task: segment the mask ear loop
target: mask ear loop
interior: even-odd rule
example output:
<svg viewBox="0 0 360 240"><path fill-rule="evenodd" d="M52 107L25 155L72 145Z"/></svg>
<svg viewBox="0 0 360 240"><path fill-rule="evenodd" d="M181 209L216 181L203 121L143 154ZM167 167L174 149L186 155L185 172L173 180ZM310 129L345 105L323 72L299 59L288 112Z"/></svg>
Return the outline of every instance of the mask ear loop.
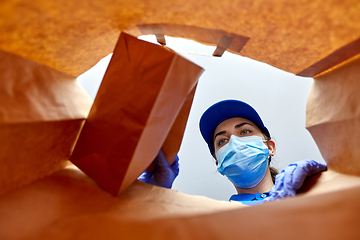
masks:
<svg viewBox="0 0 360 240"><path fill-rule="evenodd" d="M262 140L262 141L268 148L268 142L270 139L266 140Z"/></svg>

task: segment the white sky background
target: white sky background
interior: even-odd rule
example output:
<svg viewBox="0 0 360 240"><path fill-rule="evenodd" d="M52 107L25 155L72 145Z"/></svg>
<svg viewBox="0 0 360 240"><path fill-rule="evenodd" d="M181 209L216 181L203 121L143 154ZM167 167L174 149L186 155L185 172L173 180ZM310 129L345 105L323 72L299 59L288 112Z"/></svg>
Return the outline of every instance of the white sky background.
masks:
<svg viewBox="0 0 360 240"><path fill-rule="evenodd" d="M177 38L166 37L167 46L177 51L182 55L206 70L200 78L179 154L180 162L180 173L173 185L173 189L189 194L206 196L218 200L228 200L231 195L236 193L235 189L228 179L218 173L213 159L199 131L198 122L203 112L212 104L223 99L237 99L247 102L257 110L276 143L277 150L271 164L280 170L290 163L305 159L312 159L324 162L315 143L305 127L305 113L307 96L312 82L312 78L298 77L294 75L257 61L227 52L221 57L210 57L215 48L189 40ZM88 92L90 96L94 99L110 58L110 55L102 60L92 69L78 77L79 82ZM156 43L156 38L152 35L139 37L142 39ZM196 52L201 54L190 54L184 52Z"/></svg>

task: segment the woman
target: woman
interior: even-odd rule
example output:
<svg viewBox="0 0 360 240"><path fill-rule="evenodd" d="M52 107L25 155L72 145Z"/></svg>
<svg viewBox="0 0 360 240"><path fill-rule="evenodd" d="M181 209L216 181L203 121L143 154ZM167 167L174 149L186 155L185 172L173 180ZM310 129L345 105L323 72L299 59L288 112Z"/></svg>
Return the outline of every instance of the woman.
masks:
<svg viewBox="0 0 360 240"><path fill-rule="evenodd" d="M230 200L239 201L245 204L250 205L259 203L269 196L272 188L275 182L275 177L278 173L276 169L270 167L271 158L276 152L275 142L271 138L268 129L266 128L256 110L246 103L238 100L225 100L214 104L205 111L200 120L200 131L211 153L215 160L219 173L226 176L232 182L236 189L238 194L231 196ZM295 191L300 188L305 177L317 172L325 170L326 166L311 160L301 161L302 166L299 169L301 173L295 173L301 175L301 182ZM284 183L284 178L285 170L278 177L278 181ZM281 189L273 189L273 196L278 194ZM285 184L277 184L277 188L283 188Z"/></svg>
<svg viewBox="0 0 360 240"><path fill-rule="evenodd" d="M277 170L269 166L272 157L276 152L275 142L271 139L269 131L264 125L259 115L250 105L238 100L225 100L214 104L205 111L200 120L200 130L203 137L208 146L211 153L215 159L218 170L221 174L226 175L234 185L238 193L232 196L229 200L238 201L248 205L259 203L263 201L281 199L290 196L294 196L296 192L302 185L306 177L325 170L327 166L312 160L304 160L290 165L277 175ZM154 172L150 172L144 171L138 179L147 183L163 187L171 188L174 180L177 176L179 171L178 157L170 167L161 151L154 161L157 166Z"/></svg>

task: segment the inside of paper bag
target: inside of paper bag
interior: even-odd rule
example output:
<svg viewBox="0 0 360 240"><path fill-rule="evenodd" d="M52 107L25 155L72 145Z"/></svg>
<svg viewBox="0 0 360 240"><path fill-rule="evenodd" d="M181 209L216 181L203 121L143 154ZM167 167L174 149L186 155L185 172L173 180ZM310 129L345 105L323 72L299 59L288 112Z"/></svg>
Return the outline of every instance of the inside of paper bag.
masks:
<svg viewBox="0 0 360 240"><path fill-rule="evenodd" d="M14 61L10 63L1 58L1 84L7 83L0 97L20 96L17 100L22 101L22 94L35 93L33 104L37 107L40 100L55 110L63 109L65 99L75 112L65 111L62 115L49 118L43 116L30 124L20 119L11 122L1 119L1 168L3 186L11 178L18 178L20 184L8 185L0 197L0 239L117 239L126 237L130 239L227 239L235 237L246 239L358 239L360 205L358 132L360 128L359 115L359 60L356 56L359 52L360 17L358 3L352 0L334 1L307 0L301 1L273 1L269 0L220 2L215 0L203 1L145 1L141 0L123 1L46 1L7 0L0 4L0 49L14 55ZM86 116L81 110L87 109L89 100L78 106L77 98L88 99L76 85L74 79L112 51L121 30L137 36L142 34L140 26L148 26L157 36L157 41L164 43L162 35L169 31L178 36L195 39L217 46L214 55L225 57L234 39L238 39L241 44L233 51L292 73L315 77L308 103L307 126L329 165L329 171L311 179L305 186L304 195L254 207L232 209L231 203L196 197L135 182L121 196L113 197L102 189L91 179L78 170L59 169L68 157ZM235 88L230 82L232 94L224 90L226 97L238 98L238 94L252 94L256 99L266 95L266 101L254 107L262 113L273 112L267 105L282 106L284 101L274 101L274 96L285 94L290 99L296 96L288 91L277 90L271 91L261 82L253 93L246 84ZM205 178L199 174L204 165L198 159L212 163L211 156L201 157L196 155L200 148L208 150L199 136L196 144L183 145L191 155L188 165L199 179L185 183L194 187ZM294 112L304 110L306 96L302 96L301 105L283 109L287 116L270 114L275 121L270 129L304 123L305 119L293 117ZM56 76L61 75L71 88L57 88L56 96L40 94L46 88L36 86L36 80L27 85L22 81L39 75L53 87L59 82ZM235 76L224 70L213 86L216 90L228 80L249 82L250 76ZM297 142L291 137L284 139L293 146L292 156L304 155L304 145L309 141ZM199 97L198 115L190 115L197 122L201 112L215 101L205 97ZM269 79L269 75L251 68L271 85L279 84L279 78ZM11 114L15 109L4 100L5 111ZM25 91L13 91L14 82L25 88ZM22 73L27 79L8 77L12 74ZM198 124L188 127L190 132L198 132ZM26 61L25 68L15 64ZM199 86L209 84L201 79ZM289 130L288 136L298 135ZM247 65L237 59L236 64ZM209 183L216 186L218 179ZM29 113L25 107L20 113ZM300 83L293 88L299 90ZM320 71L328 71L319 76ZM265 122L272 122L266 117Z"/></svg>

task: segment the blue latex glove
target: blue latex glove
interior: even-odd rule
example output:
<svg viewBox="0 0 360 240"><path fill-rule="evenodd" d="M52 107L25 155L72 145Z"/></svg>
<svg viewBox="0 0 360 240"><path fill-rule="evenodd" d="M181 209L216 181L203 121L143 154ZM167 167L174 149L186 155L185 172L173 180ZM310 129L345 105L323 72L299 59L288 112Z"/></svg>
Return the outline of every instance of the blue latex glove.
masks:
<svg viewBox="0 0 360 240"><path fill-rule="evenodd" d="M156 164L156 168L154 172L144 171L137 179L141 181L150 184L167 188L171 188L173 183L179 172L179 159L177 155L174 162L170 167L169 165L161 150L160 150L157 156L154 160Z"/></svg>
<svg viewBox="0 0 360 240"><path fill-rule="evenodd" d="M327 170L327 165L317 162L313 160L301 160L303 161L296 162L289 165L276 176L275 180L275 184L272 188L270 194L268 198L264 199L264 202L266 202L280 199L291 196L295 196L298 189L300 189L302 186L306 177L311 176L317 173Z"/></svg>

